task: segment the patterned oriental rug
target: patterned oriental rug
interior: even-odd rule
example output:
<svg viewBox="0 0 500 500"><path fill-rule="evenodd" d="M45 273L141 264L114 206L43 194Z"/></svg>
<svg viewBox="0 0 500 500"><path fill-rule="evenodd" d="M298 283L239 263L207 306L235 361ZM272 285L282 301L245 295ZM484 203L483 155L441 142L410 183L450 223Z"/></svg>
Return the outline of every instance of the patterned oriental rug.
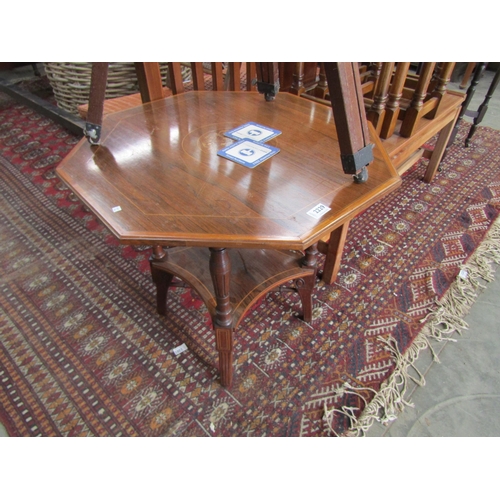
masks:
<svg viewBox="0 0 500 500"><path fill-rule="evenodd" d="M187 288L175 288L169 299L170 317L162 318L155 313L155 292L149 273L149 247L122 246L55 176L54 169L78 140L49 120L0 93L0 419L11 436L314 436L363 435L374 421L390 421L404 408L406 382L412 378L422 384L421 376L411 368L418 352L466 327L463 318L485 279L492 279L491 261L499 262L500 232L496 219L500 210L500 132L480 126L469 149L462 147L466 126L462 129L433 184L423 184L424 159L405 174L402 187L359 216L351 224L340 274L333 287L319 281L314 296L314 321L310 326L299 319L300 303L297 296L284 290L271 293L251 310L236 332L234 388L224 389L218 383L217 357L209 317L199 298ZM172 350L185 342L189 349L176 356Z"/></svg>

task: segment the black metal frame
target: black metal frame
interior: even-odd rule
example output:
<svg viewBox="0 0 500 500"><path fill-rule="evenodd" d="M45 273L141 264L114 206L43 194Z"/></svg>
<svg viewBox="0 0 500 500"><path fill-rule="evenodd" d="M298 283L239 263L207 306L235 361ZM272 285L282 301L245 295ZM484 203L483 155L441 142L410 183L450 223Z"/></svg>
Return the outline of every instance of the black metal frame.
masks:
<svg viewBox="0 0 500 500"><path fill-rule="evenodd" d="M32 108L36 111L66 128L71 132L79 136L83 136L85 122L81 119L39 97L21 88L16 84L0 78L0 91L4 92L12 97L17 101Z"/></svg>

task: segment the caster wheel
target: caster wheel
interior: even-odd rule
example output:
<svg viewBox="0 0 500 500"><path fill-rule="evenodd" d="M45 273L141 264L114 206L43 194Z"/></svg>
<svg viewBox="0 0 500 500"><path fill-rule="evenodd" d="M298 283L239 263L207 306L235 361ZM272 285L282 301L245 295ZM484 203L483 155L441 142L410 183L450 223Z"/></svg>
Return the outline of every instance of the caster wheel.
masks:
<svg viewBox="0 0 500 500"><path fill-rule="evenodd" d="M366 167L363 167L360 171L360 172L354 175L353 176L354 182L357 183L363 183L367 181L368 179L368 171Z"/></svg>

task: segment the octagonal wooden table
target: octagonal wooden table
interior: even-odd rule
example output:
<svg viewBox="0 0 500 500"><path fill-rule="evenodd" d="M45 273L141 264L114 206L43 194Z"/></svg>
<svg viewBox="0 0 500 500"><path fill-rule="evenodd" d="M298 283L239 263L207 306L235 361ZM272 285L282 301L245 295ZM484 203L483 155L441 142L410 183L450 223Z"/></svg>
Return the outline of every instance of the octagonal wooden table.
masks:
<svg viewBox="0 0 500 500"><path fill-rule="evenodd" d="M233 332L249 307L265 293L280 284L294 279L302 300L304 319L311 321L311 296L314 280L318 242L329 239L329 243L321 243L326 257L323 279L330 283L335 277L349 220L400 185L401 180L388 158L375 132L370 128L375 157L366 183L358 184L343 172L334 122L330 108L289 94L279 94L274 102L266 102L260 94L249 92L207 92L184 93L106 116L103 125L101 145L91 147L84 138L57 168L58 175L101 220L122 243L153 245L152 272L158 291L158 311L165 314L167 290L174 275L191 284L206 303L214 324L222 385L229 386L232 380ZM218 156L217 152L234 141L224 136L224 132L250 121L280 130L281 134L267 143L280 149L279 153L252 169ZM313 216L317 207L322 215Z"/></svg>

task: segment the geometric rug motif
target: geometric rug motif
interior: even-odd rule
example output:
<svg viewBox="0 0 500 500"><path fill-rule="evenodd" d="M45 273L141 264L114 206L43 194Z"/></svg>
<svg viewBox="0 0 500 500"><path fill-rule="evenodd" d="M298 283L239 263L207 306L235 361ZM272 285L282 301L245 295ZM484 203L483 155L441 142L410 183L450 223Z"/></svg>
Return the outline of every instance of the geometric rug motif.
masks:
<svg viewBox="0 0 500 500"><path fill-rule="evenodd" d="M407 350L424 326L423 319L455 280L460 269L483 240L500 210L500 132L480 126L469 149L461 146L464 128L444 161L442 170L431 184L421 182L427 160L422 160L404 175L402 187L351 221L338 279L331 285L316 283L312 325L299 320L300 298L285 290L271 292L250 310L235 333L234 384L230 391L219 386L217 358L209 316L201 300L190 289L174 288L169 298L169 317L161 318L155 312L155 292L149 272L149 246L122 246L58 179L53 170L78 140L48 119L0 94L0 349L0 419L12 436L325 436L334 435L325 420L325 409L352 407L359 413L394 371L395 359L380 339L393 338L402 354ZM350 419L339 411L332 423L335 435L348 431ZM189 349L176 357L172 350L184 342Z"/></svg>

